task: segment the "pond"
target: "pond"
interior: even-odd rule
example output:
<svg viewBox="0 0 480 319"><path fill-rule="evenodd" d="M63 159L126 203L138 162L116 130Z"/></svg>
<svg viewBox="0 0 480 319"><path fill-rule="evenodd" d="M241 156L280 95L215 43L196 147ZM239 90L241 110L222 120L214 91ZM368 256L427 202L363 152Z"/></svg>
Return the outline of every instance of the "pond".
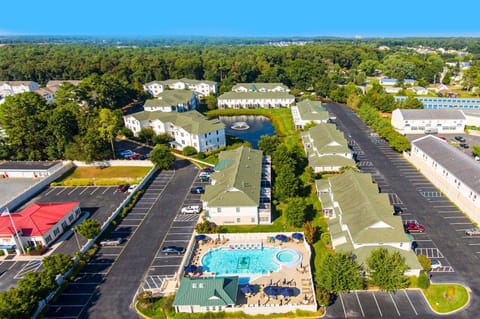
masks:
<svg viewBox="0 0 480 319"><path fill-rule="evenodd" d="M264 116L248 115L242 115L240 116L220 116L219 120L225 124L226 128L226 134L237 137L243 140L250 142L253 148L258 149L258 143L262 135L274 136L274 129L270 119Z"/></svg>

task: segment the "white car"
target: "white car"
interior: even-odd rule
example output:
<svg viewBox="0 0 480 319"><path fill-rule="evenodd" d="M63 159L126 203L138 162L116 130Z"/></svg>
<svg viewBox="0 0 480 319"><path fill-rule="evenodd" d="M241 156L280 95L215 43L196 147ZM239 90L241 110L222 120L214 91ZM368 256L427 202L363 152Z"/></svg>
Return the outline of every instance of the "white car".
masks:
<svg viewBox="0 0 480 319"><path fill-rule="evenodd" d="M126 192L128 193L132 193L136 188L136 187L139 185L135 184L130 186L129 187Z"/></svg>
<svg viewBox="0 0 480 319"><path fill-rule="evenodd" d="M431 268L432 270L437 269L442 267L442 266L441 262L437 259L431 259Z"/></svg>
<svg viewBox="0 0 480 319"><path fill-rule="evenodd" d="M181 213L188 214L197 214L201 212L200 206L186 206L181 209Z"/></svg>

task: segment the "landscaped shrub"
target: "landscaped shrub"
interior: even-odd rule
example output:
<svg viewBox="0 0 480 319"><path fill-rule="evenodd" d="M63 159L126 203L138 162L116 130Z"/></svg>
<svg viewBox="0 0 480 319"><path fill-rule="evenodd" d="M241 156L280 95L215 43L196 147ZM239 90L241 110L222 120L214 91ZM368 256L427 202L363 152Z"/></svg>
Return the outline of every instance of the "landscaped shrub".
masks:
<svg viewBox="0 0 480 319"><path fill-rule="evenodd" d="M418 279L418 287L422 289L427 289L430 285L430 281L427 275L424 271L422 271Z"/></svg>
<svg viewBox="0 0 480 319"><path fill-rule="evenodd" d="M187 156L191 156L197 153L196 149L194 147L190 146L187 146L183 148L182 153L183 155Z"/></svg>
<svg viewBox="0 0 480 319"><path fill-rule="evenodd" d="M430 271L431 269L431 260L429 258L422 254L419 254L417 257L418 260L422 267L424 271Z"/></svg>

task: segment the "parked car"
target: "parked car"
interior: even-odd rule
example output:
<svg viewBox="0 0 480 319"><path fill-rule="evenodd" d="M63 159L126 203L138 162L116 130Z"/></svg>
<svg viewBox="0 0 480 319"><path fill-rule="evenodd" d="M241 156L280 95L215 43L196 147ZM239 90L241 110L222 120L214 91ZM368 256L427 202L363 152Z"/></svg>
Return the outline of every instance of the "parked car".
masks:
<svg viewBox="0 0 480 319"><path fill-rule="evenodd" d="M460 143L459 146L463 148L468 149L469 147L470 146L466 143Z"/></svg>
<svg viewBox="0 0 480 319"><path fill-rule="evenodd" d="M439 138L445 141L447 141L447 138L443 136L438 136Z"/></svg>
<svg viewBox="0 0 480 319"><path fill-rule="evenodd" d="M437 259L430 259L431 263L431 268L432 270L437 269L441 267L442 267L442 266L441 262Z"/></svg>
<svg viewBox="0 0 480 319"><path fill-rule="evenodd" d="M476 236L480 235L480 229L475 227L476 228L473 228L465 230L465 235L470 236Z"/></svg>
<svg viewBox="0 0 480 319"><path fill-rule="evenodd" d="M173 254L177 255L181 255L185 252L185 248L184 247L174 246L165 246L161 249L161 253L165 255L169 255Z"/></svg>
<svg viewBox="0 0 480 319"><path fill-rule="evenodd" d="M135 153L131 155L127 158L131 160L133 160L138 159L143 155L139 153Z"/></svg>
<svg viewBox="0 0 480 319"><path fill-rule="evenodd" d="M206 191L205 190L202 186L197 186L199 187L195 187L191 188L190 192L193 194L202 194Z"/></svg>
<svg viewBox="0 0 480 319"><path fill-rule="evenodd" d="M405 224L405 228L407 232L424 232L425 229L424 226L414 221L409 221Z"/></svg>
<svg viewBox="0 0 480 319"><path fill-rule="evenodd" d="M101 241L100 244L102 246L115 246L119 245L125 241L125 240L126 239L118 237L120 238L110 239L106 239Z"/></svg>
<svg viewBox="0 0 480 319"><path fill-rule="evenodd" d="M130 186L129 184L122 184L117 187L117 191L122 192L124 192L128 191L128 190Z"/></svg>
<svg viewBox="0 0 480 319"><path fill-rule="evenodd" d="M208 166L204 166L206 167L202 168L202 172L211 173L215 172L215 171L212 167Z"/></svg>
<svg viewBox="0 0 480 319"><path fill-rule="evenodd" d="M129 193L131 193L137 188L138 184L133 184L135 185L130 185L127 190L126 192Z"/></svg>
<svg viewBox="0 0 480 319"><path fill-rule="evenodd" d="M210 178L209 175L204 175L200 174L199 176L199 180L203 182L208 182Z"/></svg>
<svg viewBox="0 0 480 319"><path fill-rule="evenodd" d="M126 158L134 154L136 152L131 151L133 150L128 149L126 150L124 150L119 153L121 156Z"/></svg>
<svg viewBox="0 0 480 319"><path fill-rule="evenodd" d="M188 214L197 214L201 212L200 206L186 206L181 209L181 213Z"/></svg>
<svg viewBox="0 0 480 319"><path fill-rule="evenodd" d="M394 208L393 215L398 215L402 213L403 212L402 208L398 205L393 205L393 210Z"/></svg>
<svg viewBox="0 0 480 319"><path fill-rule="evenodd" d="M465 138L462 136L455 136L454 139L458 141L464 143L462 142L466 142Z"/></svg>

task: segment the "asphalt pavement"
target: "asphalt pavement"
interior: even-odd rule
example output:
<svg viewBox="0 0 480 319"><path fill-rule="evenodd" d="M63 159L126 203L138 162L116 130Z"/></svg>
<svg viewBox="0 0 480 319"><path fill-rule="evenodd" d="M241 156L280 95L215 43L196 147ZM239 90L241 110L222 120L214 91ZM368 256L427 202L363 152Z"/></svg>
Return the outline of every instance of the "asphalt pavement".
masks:
<svg viewBox="0 0 480 319"><path fill-rule="evenodd" d="M479 298L480 294L480 278L477 274L480 255L476 246L472 246L467 243L460 227L467 228L472 224L427 180L399 154L392 150L384 140L372 133L371 129L366 126L348 106L329 102L326 109L337 117L337 127L344 132L348 140L357 147L364 171L369 172L378 184L381 191L390 195L392 203L396 201L406 209L406 215L401 218L417 220L426 227L425 233L414 235L414 239L421 245L430 244L433 248L418 251L422 253L434 252L441 253L438 257L443 258L453 271L436 272L432 278L434 282L457 282L468 286L471 290L471 301L469 307L454 314L440 317L453 318L476 318L480 312ZM328 318L365 317L361 312L354 314L344 311L334 311L341 308L337 306L329 307ZM370 314L368 318L396 317L407 318L419 318L419 314L404 314L400 312L395 311L388 313ZM437 318L441 316L428 311L420 315L421 318ZM451 222L451 220L459 218L461 222Z"/></svg>

